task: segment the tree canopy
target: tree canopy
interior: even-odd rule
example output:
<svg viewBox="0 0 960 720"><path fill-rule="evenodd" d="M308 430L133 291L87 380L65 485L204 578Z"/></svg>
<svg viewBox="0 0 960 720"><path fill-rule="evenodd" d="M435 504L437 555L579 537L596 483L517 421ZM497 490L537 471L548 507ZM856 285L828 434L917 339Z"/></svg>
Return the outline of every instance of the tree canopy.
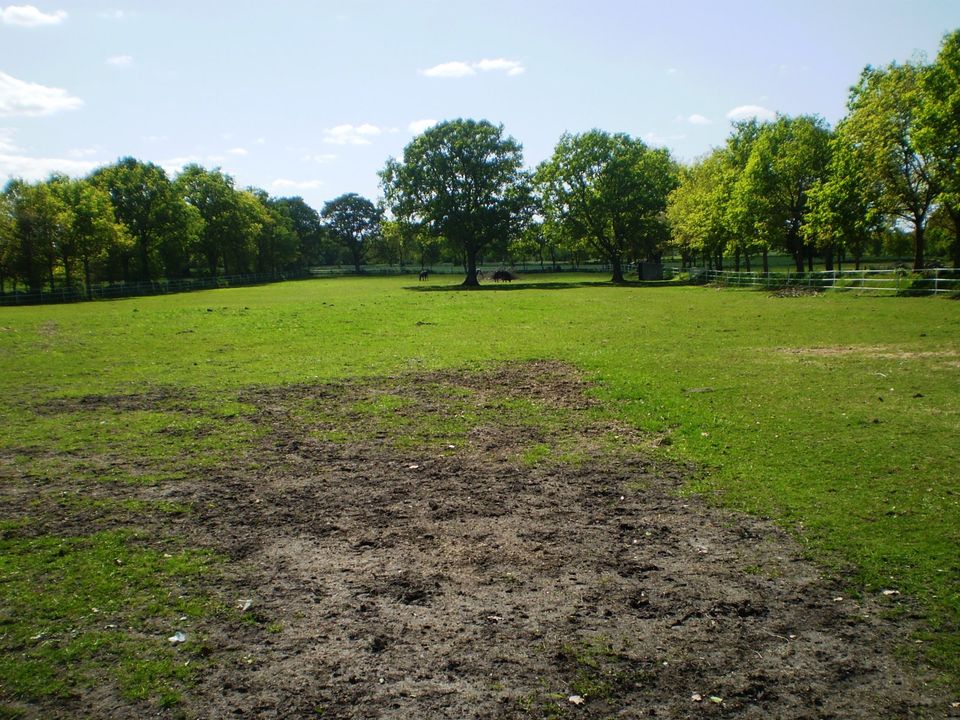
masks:
<svg viewBox="0 0 960 720"><path fill-rule="evenodd" d="M498 243L506 243L520 232L529 214L530 202L529 180L522 167L522 148L514 139L504 135L503 127L484 121L458 119L441 123L430 128L410 142L404 150L402 161L390 158L380 176L387 203L396 217L425 228L434 237L442 238L463 256L466 273L464 286L477 286L477 260L481 251Z"/></svg>
<svg viewBox="0 0 960 720"><path fill-rule="evenodd" d="M636 258L655 259L667 234L665 213L668 195L678 183L678 167L665 149L649 149L643 142L621 133L611 134L598 129L580 134L562 136L551 158L538 167L535 178L543 198L544 213L549 223L562 225L570 238L587 242L611 264L614 282L623 282L623 262L628 253Z"/></svg>
<svg viewBox="0 0 960 720"><path fill-rule="evenodd" d="M372 201L355 193L347 193L327 202L320 213L331 235L341 241L348 249L353 260L356 272L360 274L369 243L379 235L382 212Z"/></svg>

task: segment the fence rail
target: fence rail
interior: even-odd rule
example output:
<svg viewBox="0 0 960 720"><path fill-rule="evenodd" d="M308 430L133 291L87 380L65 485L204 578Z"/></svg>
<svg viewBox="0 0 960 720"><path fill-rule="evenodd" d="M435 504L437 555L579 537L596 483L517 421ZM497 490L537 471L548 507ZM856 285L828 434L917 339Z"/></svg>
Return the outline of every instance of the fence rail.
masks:
<svg viewBox="0 0 960 720"><path fill-rule="evenodd" d="M826 271L799 273L768 273L725 271L691 268L689 272L690 280L741 287L786 288L790 287L907 295L946 294L960 293L960 269L936 268L913 271L899 269L877 270L871 269L840 271Z"/></svg>
<svg viewBox="0 0 960 720"><path fill-rule="evenodd" d="M113 283L92 286L88 292L81 287L61 287L50 290L30 291L19 291L0 293L0 306L70 303L91 300L144 296L253 285L311 277L310 273L303 271L248 274L243 275Z"/></svg>

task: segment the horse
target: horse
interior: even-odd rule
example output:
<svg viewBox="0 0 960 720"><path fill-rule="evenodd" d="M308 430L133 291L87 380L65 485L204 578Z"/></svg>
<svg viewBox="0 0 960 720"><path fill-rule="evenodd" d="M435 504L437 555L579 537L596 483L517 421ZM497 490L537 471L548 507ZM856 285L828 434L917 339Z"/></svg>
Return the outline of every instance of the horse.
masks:
<svg viewBox="0 0 960 720"><path fill-rule="evenodd" d="M425 269L419 273L419 280L422 281L427 280L429 276L429 271Z"/></svg>

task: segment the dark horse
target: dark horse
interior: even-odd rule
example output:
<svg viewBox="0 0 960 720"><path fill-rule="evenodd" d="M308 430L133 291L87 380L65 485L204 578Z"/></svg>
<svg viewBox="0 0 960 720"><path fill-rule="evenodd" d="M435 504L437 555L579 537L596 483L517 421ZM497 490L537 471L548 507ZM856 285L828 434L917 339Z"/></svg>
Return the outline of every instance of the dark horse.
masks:
<svg viewBox="0 0 960 720"><path fill-rule="evenodd" d="M422 281L427 280L429 276L429 271L425 269L419 273L419 280Z"/></svg>

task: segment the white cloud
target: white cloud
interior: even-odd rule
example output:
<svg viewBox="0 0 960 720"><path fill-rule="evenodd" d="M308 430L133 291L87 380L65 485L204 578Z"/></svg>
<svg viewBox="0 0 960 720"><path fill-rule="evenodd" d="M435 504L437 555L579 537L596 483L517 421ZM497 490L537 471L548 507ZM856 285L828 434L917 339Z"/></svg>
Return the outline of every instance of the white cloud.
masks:
<svg viewBox="0 0 960 720"><path fill-rule="evenodd" d="M91 157L99 153L101 148L97 147L89 147L87 148L78 148L69 150L67 154L70 158L78 159L82 158Z"/></svg>
<svg viewBox="0 0 960 720"><path fill-rule="evenodd" d="M374 125L366 123L356 126L349 124L342 124L325 130L324 142L332 144L343 145L363 145L372 143L369 138L379 136L384 130Z"/></svg>
<svg viewBox="0 0 960 720"><path fill-rule="evenodd" d="M118 9L111 11L106 11L99 13L99 17L106 19L118 20L122 20L130 16L132 14L122 9Z"/></svg>
<svg viewBox="0 0 960 720"><path fill-rule="evenodd" d="M428 77L442 77L451 78L462 77L475 74L475 70L470 64L459 61L451 61L453 62L442 63L432 67L420 71L421 74Z"/></svg>
<svg viewBox="0 0 960 720"><path fill-rule="evenodd" d="M227 151L228 154L236 156L245 156L249 154L245 148L239 147L235 147Z"/></svg>
<svg viewBox="0 0 960 720"><path fill-rule="evenodd" d="M429 77L458 78L473 75L478 71L483 72L499 71L504 72L509 76L516 76L524 73L526 69L520 62L503 58L485 59L474 62L453 61L439 64L419 71L423 75Z"/></svg>
<svg viewBox="0 0 960 720"><path fill-rule="evenodd" d="M12 128L0 128L0 153L13 153L20 152L21 149L14 143L13 138L16 132L16 130Z"/></svg>
<svg viewBox="0 0 960 720"><path fill-rule="evenodd" d="M133 62L133 57L129 55L115 55L107 58L106 62L111 65L119 67L125 67L130 66Z"/></svg>
<svg viewBox="0 0 960 720"><path fill-rule="evenodd" d="M696 113L689 116L687 120L690 124L697 125L708 125L712 123L710 119L702 115Z"/></svg>
<svg viewBox="0 0 960 720"><path fill-rule="evenodd" d="M25 27L33 27L59 24L67 18L67 13L62 10L58 10L53 13L45 13L30 4L21 6L11 5L0 9L0 19L4 24Z"/></svg>
<svg viewBox="0 0 960 720"><path fill-rule="evenodd" d="M101 164L97 162L62 158L38 158L21 155L0 153L0 178L21 178L28 181L43 180L53 173L62 173L72 176L82 176L88 174Z"/></svg>
<svg viewBox="0 0 960 720"><path fill-rule="evenodd" d="M82 100L69 94L66 90L41 85L20 80L0 71L0 117L11 116L25 116L30 117L51 115L59 111L76 109L83 105Z"/></svg>
<svg viewBox="0 0 960 720"><path fill-rule="evenodd" d="M321 188L324 184L322 180L313 180L297 181L284 178L280 178L275 180L271 183L271 187L278 190L312 190Z"/></svg>
<svg viewBox="0 0 960 720"><path fill-rule="evenodd" d="M417 135L423 132L427 129L437 124L437 120L430 118L412 121L408 125L408 130L413 134Z"/></svg>
<svg viewBox="0 0 960 720"><path fill-rule="evenodd" d="M736 121L743 120L748 120L752 118L756 118L762 122L767 121L772 121L776 119L776 113L764 107L755 105L745 105L736 107L729 111L726 115L728 119Z"/></svg>
<svg viewBox="0 0 960 720"><path fill-rule="evenodd" d="M520 62L501 58L495 59L483 59L474 65L479 71L503 71L510 76L514 76L525 73L525 69Z"/></svg>
<svg viewBox="0 0 960 720"><path fill-rule="evenodd" d="M663 135L653 132L647 132L643 137L644 142L650 145L662 146L672 141L678 140L682 140L686 138L686 134Z"/></svg>

